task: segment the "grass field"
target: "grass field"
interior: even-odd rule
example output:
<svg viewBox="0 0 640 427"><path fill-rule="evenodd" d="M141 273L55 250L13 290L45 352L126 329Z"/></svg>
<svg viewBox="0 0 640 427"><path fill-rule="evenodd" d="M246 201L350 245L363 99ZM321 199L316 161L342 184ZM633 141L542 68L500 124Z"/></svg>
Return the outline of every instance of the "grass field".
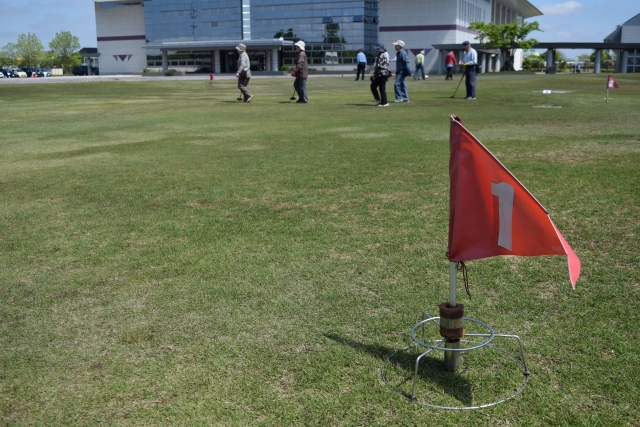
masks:
<svg viewBox="0 0 640 427"><path fill-rule="evenodd" d="M309 78L309 105L291 104L292 79L252 79L254 98L250 104L237 103L235 81L116 82L0 86L0 426L102 425L267 426L419 426L640 426L639 240L640 208L640 75L615 75L621 89L611 91L612 101L604 103L606 75L496 75L478 77L478 100L450 99L456 84L434 75L426 82L408 82L411 103L373 109L368 84L348 78ZM424 310L436 314L438 304L448 300L448 139L450 114L455 114L537 197L582 261L582 276L572 292L564 257L504 257L468 262L472 299L458 293L467 315L486 322L498 332L518 334L524 341L531 378L521 396L495 407L478 411L435 411L398 397L380 379L384 357L410 343L410 331ZM468 353L457 373L443 373L440 355L429 356L420 375L420 398L445 405L462 406L488 402L514 391L523 376L498 369L503 362L486 358L487 372L478 371L474 353ZM411 353L391 367L397 375L412 371ZM571 93L542 95L547 88Z"/></svg>

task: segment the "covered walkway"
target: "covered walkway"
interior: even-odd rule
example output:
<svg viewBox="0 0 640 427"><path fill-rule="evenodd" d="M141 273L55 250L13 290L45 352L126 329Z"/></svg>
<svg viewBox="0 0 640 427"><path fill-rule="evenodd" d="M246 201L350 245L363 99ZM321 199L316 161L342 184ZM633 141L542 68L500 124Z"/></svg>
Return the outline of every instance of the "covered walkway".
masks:
<svg viewBox="0 0 640 427"><path fill-rule="evenodd" d="M577 43L571 42L543 42L534 46L533 49L547 49L546 56L546 61L549 65L555 63L555 53L557 49L572 49L595 50L595 57L593 73L600 73L601 69L601 56L603 50L614 50L618 51L616 66L617 73L628 73L628 61L629 55L640 55L640 43L614 43L592 42ZM499 71L501 67L500 51L497 49L486 49L480 44L472 44L472 46L478 53L478 59L483 72L494 71ZM462 47L458 44L440 44L432 46L439 51L438 64L438 74L444 73L444 57L448 51L453 51L459 54Z"/></svg>
<svg viewBox="0 0 640 427"><path fill-rule="evenodd" d="M294 42L281 39L266 39L264 40L228 40L196 41L176 42L150 43L145 46L146 49L160 50L162 55L162 67L164 72L168 71L168 52L211 52L212 71L216 74L223 72L222 66L227 64L227 58L221 59L221 52L226 52L230 54L235 54L235 47L242 42L247 48L247 53L252 53L263 52L265 56L264 67L264 71L278 71L280 62L279 55L283 46L292 46Z"/></svg>

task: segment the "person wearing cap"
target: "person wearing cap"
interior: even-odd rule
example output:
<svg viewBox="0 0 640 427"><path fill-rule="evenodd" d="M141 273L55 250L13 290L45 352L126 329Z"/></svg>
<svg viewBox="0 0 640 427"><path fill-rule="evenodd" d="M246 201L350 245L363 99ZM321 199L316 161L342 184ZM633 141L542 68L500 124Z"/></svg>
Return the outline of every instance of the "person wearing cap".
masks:
<svg viewBox="0 0 640 427"><path fill-rule="evenodd" d="M392 44L394 44L396 52L396 74L394 86L395 98L394 102L409 102L409 99L406 82L405 80L407 76L411 75L410 64L406 53L403 48L405 44L402 40L398 40Z"/></svg>
<svg viewBox="0 0 640 427"><path fill-rule="evenodd" d="M238 80L238 89L242 92L243 96L243 102L250 102L253 97L247 87L251 76L250 67L250 61L248 56L246 52L246 46L242 43L235 47L239 55L238 57L237 64L238 69L236 73L236 77Z"/></svg>
<svg viewBox="0 0 640 427"><path fill-rule="evenodd" d="M415 63L415 71L413 80L417 80L418 78L418 71L420 70L422 74L422 79L425 80L428 76L425 75L424 66L424 50L421 50L419 54L417 56L416 54Z"/></svg>
<svg viewBox="0 0 640 427"><path fill-rule="evenodd" d="M445 80L452 80L452 74L453 68L456 63L456 59L455 55L453 51L449 51L445 57L445 64L447 72L447 76L446 74Z"/></svg>
<svg viewBox="0 0 640 427"><path fill-rule="evenodd" d="M476 87L477 65L477 52L470 45L469 41L465 41L462 43L463 51L463 56L459 64L464 66L466 77L465 81L466 91L466 99L476 99Z"/></svg>
<svg viewBox="0 0 640 427"><path fill-rule="evenodd" d="M366 57L362 49L359 49L358 52L356 59L357 59L357 75L355 81L359 81L358 80L361 74L361 78L364 82L365 73L367 62Z"/></svg>
<svg viewBox="0 0 640 427"><path fill-rule="evenodd" d="M388 69L389 63L388 56L385 51L383 44L379 43L373 46L376 56L373 72L370 79L371 83L370 87L373 95L376 101L373 105L376 106L385 107L389 106L386 93L386 84L389 74Z"/></svg>
<svg viewBox="0 0 640 427"><path fill-rule="evenodd" d="M297 103L308 103L308 100L306 88L306 80L308 76L308 63L305 51L305 42L300 40L294 45L298 54L297 56L294 70L292 74L295 78L294 87L298 95L298 99Z"/></svg>

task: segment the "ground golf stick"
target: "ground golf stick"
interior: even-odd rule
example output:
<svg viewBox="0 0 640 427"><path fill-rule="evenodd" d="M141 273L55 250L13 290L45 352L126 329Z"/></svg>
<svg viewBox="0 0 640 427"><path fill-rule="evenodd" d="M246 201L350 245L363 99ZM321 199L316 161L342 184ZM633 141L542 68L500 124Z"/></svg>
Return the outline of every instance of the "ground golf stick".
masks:
<svg viewBox="0 0 640 427"><path fill-rule="evenodd" d="M457 92L458 88L459 88L463 78L464 78L465 74L463 71L462 76L462 77L454 93L451 97L451 98L455 98L455 96Z"/></svg>
<svg viewBox="0 0 640 427"><path fill-rule="evenodd" d="M240 92L241 96L237 98L237 101L242 101L243 97L242 99L243 95L241 90Z"/></svg>
<svg viewBox="0 0 640 427"><path fill-rule="evenodd" d="M293 94L291 98L289 99L292 100L296 100L295 95L296 91L294 87L294 89Z"/></svg>

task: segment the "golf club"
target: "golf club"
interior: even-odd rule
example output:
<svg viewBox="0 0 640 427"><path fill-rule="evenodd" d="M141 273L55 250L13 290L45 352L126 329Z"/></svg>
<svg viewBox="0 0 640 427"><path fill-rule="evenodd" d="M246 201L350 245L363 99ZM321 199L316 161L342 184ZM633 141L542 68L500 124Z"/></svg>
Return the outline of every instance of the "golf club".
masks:
<svg viewBox="0 0 640 427"><path fill-rule="evenodd" d="M465 72L462 73L462 78L461 78L459 83L454 93L450 98L455 98L455 96L459 87L460 87L460 85L465 75Z"/></svg>
<svg viewBox="0 0 640 427"><path fill-rule="evenodd" d="M289 99L293 101L294 100L296 100L295 94L296 92L295 87L293 93L293 94L291 98Z"/></svg>
<svg viewBox="0 0 640 427"><path fill-rule="evenodd" d="M241 96L237 98L237 101L242 101L243 99L243 95L241 90L240 92Z"/></svg>

